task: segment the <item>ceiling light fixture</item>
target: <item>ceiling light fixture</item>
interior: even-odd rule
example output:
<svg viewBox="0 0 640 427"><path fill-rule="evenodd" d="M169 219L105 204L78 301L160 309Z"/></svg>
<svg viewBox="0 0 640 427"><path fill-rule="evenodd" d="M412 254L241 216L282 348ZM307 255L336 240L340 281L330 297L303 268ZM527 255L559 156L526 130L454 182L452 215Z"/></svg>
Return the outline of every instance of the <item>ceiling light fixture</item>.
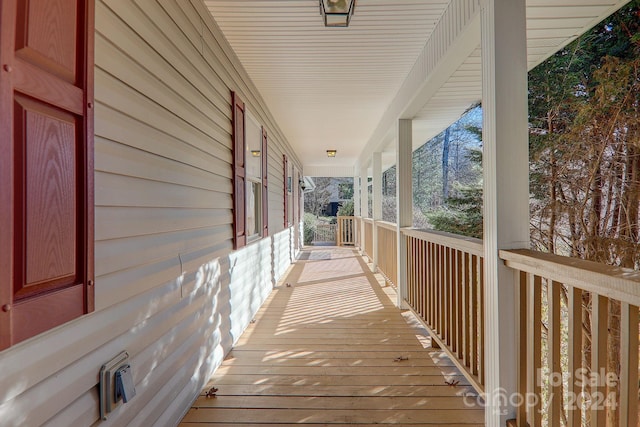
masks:
<svg viewBox="0 0 640 427"><path fill-rule="evenodd" d="M337 151L338 150L333 149L331 150L326 150L328 158L329 157L336 157Z"/></svg>
<svg viewBox="0 0 640 427"><path fill-rule="evenodd" d="M260 150L251 150L251 153L253 157L260 157L261 153Z"/></svg>
<svg viewBox="0 0 640 427"><path fill-rule="evenodd" d="M320 12L323 17L325 26L328 27L348 27L352 16L354 12L355 4L356 0L319 0L320 4Z"/></svg>

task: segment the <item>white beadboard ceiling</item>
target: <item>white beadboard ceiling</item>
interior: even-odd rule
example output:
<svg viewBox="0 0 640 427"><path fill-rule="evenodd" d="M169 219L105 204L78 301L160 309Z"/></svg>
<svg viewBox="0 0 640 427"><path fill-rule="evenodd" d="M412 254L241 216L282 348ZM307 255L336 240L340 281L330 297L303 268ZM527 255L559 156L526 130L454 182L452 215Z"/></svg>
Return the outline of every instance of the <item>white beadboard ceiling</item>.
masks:
<svg viewBox="0 0 640 427"><path fill-rule="evenodd" d="M254 82L286 137L302 161L304 174L318 176L352 176L356 165L365 167L373 151L392 151L397 118L414 118L414 144L416 148L451 124L471 105L481 100L481 59L479 24L462 25L465 15L477 14L477 0L358 0L349 28L325 28L320 17L318 0L204 0L205 4ZM527 0L528 61L530 69L629 1L627 0ZM428 47L452 32L442 28L453 23L462 27L458 43L453 43L458 54L440 59L447 66L437 67L413 90L411 81L421 66L419 56L428 54ZM327 159L326 149L338 149L338 156ZM384 155L386 167L392 163L393 156Z"/></svg>

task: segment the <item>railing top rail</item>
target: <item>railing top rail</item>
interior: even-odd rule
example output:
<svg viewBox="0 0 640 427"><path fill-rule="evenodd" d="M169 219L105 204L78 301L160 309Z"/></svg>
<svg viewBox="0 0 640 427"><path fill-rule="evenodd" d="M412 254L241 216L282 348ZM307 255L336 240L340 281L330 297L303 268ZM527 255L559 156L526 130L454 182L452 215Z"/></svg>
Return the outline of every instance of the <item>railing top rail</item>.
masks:
<svg viewBox="0 0 640 427"><path fill-rule="evenodd" d="M339 220L349 219L353 219L356 217L352 216L337 216L338 221Z"/></svg>
<svg viewBox="0 0 640 427"><path fill-rule="evenodd" d="M397 228L397 224L391 222L379 220L378 220L374 223L378 226L395 232Z"/></svg>
<svg viewBox="0 0 640 427"><path fill-rule="evenodd" d="M362 218L362 219L365 223L372 224L374 223L374 220L370 218Z"/></svg>
<svg viewBox="0 0 640 427"><path fill-rule="evenodd" d="M630 269L606 265L590 261L524 249L517 250L502 250L498 253L507 266L516 269L569 285L610 298L626 302L640 307L640 272Z"/></svg>
<svg viewBox="0 0 640 427"><path fill-rule="evenodd" d="M411 228L402 228L401 230L402 234L422 240L442 245L466 252L478 256L484 256L483 241L479 239L457 235L440 231L428 230L423 230Z"/></svg>

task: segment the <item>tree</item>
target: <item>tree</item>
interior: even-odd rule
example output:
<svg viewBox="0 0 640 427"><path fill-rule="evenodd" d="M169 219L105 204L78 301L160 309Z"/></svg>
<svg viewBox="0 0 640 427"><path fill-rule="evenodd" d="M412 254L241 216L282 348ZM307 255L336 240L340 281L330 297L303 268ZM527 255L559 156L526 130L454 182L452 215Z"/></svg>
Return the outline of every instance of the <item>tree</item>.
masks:
<svg viewBox="0 0 640 427"><path fill-rule="evenodd" d="M338 184L339 190L339 199L345 200L349 200L353 199L353 193L354 191L353 182L342 182Z"/></svg>
<svg viewBox="0 0 640 427"><path fill-rule="evenodd" d="M449 198L449 154L450 142L451 126L445 130L443 139L442 160L442 187L443 199L446 200Z"/></svg>
<svg viewBox="0 0 640 427"><path fill-rule="evenodd" d="M640 143L640 27L640 1L635 0L529 73L531 184L532 202L532 244L539 249L608 264L639 269ZM608 371L619 375L620 345L620 303L611 299L608 312ZM591 297L583 296L584 318L583 330L591 330ZM607 410L607 425L618 425L618 410ZM583 349L585 365L589 365L591 350L587 344ZM607 390L619 396L619 389Z"/></svg>
<svg viewBox="0 0 640 427"><path fill-rule="evenodd" d="M306 193L305 192L304 205L305 212L311 213L317 217L320 216L327 205L330 201L331 193L330 188L331 182L331 178L323 177L317 177L313 178L315 185L314 191Z"/></svg>
<svg viewBox="0 0 640 427"><path fill-rule="evenodd" d="M446 205L428 214L427 218L434 229L471 237L482 238L483 234L483 218L482 213L483 199L482 182L479 180L473 184L465 186L458 184L454 195L448 198ZM481 170L482 160L482 153L480 149L469 150L467 155L473 162L478 170Z"/></svg>
<svg viewBox="0 0 640 427"><path fill-rule="evenodd" d="M338 216L353 216L354 214L354 203L353 199L345 202L342 202L339 207L337 213Z"/></svg>

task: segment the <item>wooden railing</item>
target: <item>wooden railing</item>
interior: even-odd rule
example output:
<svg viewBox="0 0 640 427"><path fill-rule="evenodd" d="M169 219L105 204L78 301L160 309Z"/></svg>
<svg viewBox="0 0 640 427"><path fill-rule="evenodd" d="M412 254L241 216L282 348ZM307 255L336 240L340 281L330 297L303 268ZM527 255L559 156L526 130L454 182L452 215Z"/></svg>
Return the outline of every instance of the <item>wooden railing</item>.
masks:
<svg viewBox="0 0 640 427"><path fill-rule="evenodd" d="M518 340L515 344L518 356L518 393L512 396L498 396L517 408L517 425L534 427L549 426L634 426L638 425L640 272L569 258L526 250L499 251L506 266L515 270L518 278L516 304ZM401 243L407 249L407 264L402 266L397 265L395 225L368 219L359 219L365 222L365 253L371 257L374 226L378 234L378 268L390 281L397 280L399 268L406 268L406 301L430 332L435 344L445 350L478 392L484 392L485 375L484 342L484 258L482 241L439 232L402 229Z"/></svg>
<svg viewBox="0 0 640 427"><path fill-rule="evenodd" d="M365 222L364 233L364 253L368 256L370 260L373 260L373 220L366 218L362 220Z"/></svg>
<svg viewBox="0 0 640 427"><path fill-rule="evenodd" d="M518 425L535 427L543 425L556 426L604 425L638 426L638 307L640 303L640 272L608 266L586 261L526 250L500 251L500 256L507 266L519 271L519 305L515 311L520 314L518 323L519 377L518 395L525 397L523 405L518 406Z"/></svg>
<svg viewBox="0 0 640 427"><path fill-rule="evenodd" d="M422 319L436 344L448 353L454 362L478 392L484 392L484 339L483 246L480 240L439 232L402 229L403 241L407 250L407 290L406 301L417 315Z"/></svg>
<svg viewBox="0 0 640 427"><path fill-rule="evenodd" d="M332 224L318 223L314 234L314 243L336 243L336 224Z"/></svg>
<svg viewBox="0 0 640 427"><path fill-rule="evenodd" d="M357 233L355 226L354 216L337 216L337 242L338 246L351 245L355 245L355 237Z"/></svg>
<svg viewBox="0 0 640 427"><path fill-rule="evenodd" d="M354 218L354 228L355 232L354 239L354 245L357 247L361 247L361 224L362 218L357 216L355 217Z"/></svg>
<svg viewBox="0 0 640 427"><path fill-rule="evenodd" d="M377 243L378 249L378 262L377 266L379 271L385 276L386 280L394 286L398 284L397 255L397 231L396 224L382 221L376 221L375 224L378 235Z"/></svg>

